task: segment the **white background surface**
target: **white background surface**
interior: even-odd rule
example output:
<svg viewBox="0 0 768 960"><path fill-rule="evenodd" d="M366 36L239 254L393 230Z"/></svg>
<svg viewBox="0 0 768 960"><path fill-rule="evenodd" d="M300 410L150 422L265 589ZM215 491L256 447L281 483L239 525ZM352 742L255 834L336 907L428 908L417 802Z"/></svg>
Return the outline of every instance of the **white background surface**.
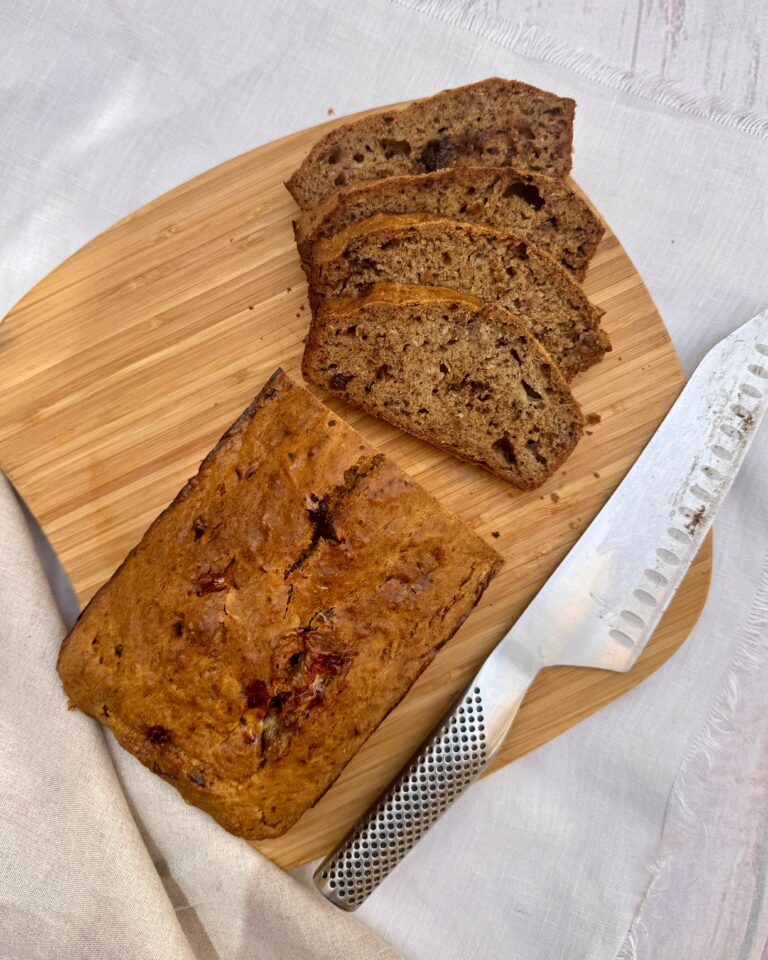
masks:
<svg viewBox="0 0 768 960"><path fill-rule="evenodd" d="M70 252L144 201L236 153L325 117L414 96L498 72L539 84L578 99L575 175L606 217L641 270L689 371L709 345L768 303L765 275L768 183L768 124L736 112L766 110L759 32L752 32L766 15L756 2L748 18L712 2L692 8L677 0L602 5L420 2L291 3L25 3L0 6L0 296L5 309ZM407 955L417 958L520 957L761 958L768 936L765 884L768 832L766 615L768 611L768 493L762 468L768 449L764 431L718 523L714 585L704 616L682 651L647 683L584 724L474 788L360 911L361 919ZM175 922L196 956L277 956L276 940L232 936L232 927L265 924L223 865L229 860L249 879L249 898L257 902L267 874L219 831L195 827L207 848L193 856L186 833L195 811L179 810L174 829L163 828L180 800L114 747L113 759L145 841L162 847L162 856L150 852L174 908L153 930ZM7 917L25 905L30 914L62 907L31 867L27 887L18 881L26 865L8 866L2 893ZM26 674L20 652L0 680L21 677L3 700L12 706ZM285 956L300 955L293 921L276 922L271 898L273 929L285 931ZM630 75L634 66L684 81L677 92L647 76L642 84ZM23 928L10 922L0 933L19 933L8 956L28 957ZM7 588L13 575L14 538L1 544ZM137 949L114 932L112 942L128 957ZM22 765L27 752L18 744L5 761ZM105 892L85 883L89 902L97 906ZM206 860L216 876L216 889L199 875ZM67 853L59 850L51 871L66 869ZM2 730L23 735L10 713ZM374 955L360 944L338 955ZM54 631L37 642L59 643ZM134 863L133 886L144 882ZM699 95L721 95L714 105Z"/></svg>
<svg viewBox="0 0 768 960"><path fill-rule="evenodd" d="M725 109L768 113L768 79L765 72L768 55L768 6L758 0L731 0L727 3L710 0L694 2L683 0L486 0L482 5L490 14L541 27L556 42L586 51L615 67L641 74L649 74L678 85L681 90L699 97L717 98Z"/></svg>

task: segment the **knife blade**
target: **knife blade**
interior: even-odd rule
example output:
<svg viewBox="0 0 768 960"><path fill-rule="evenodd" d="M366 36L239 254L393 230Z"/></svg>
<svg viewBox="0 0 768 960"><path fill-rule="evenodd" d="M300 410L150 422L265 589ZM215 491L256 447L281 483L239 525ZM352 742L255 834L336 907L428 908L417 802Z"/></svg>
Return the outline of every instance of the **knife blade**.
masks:
<svg viewBox="0 0 768 960"><path fill-rule="evenodd" d="M9 485L18 503L27 525L33 545L44 574L47 579L66 630L71 630L80 612L80 607L75 593L68 576L45 533L16 487L6 473L0 468L0 475Z"/></svg>
<svg viewBox="0 0 768 960"><path fill-rule="evenodd" d="M482 665L478 673L389 788L315 871L314 882L320 892L343 910L356 910L445 811L482 772L500 749L530 684L541 668L561 664L625 672L634 665L683 579L736 476L768 406L768 311L763 311L713 347L703 359L660 426L618 488L547 582Z"/></svg>

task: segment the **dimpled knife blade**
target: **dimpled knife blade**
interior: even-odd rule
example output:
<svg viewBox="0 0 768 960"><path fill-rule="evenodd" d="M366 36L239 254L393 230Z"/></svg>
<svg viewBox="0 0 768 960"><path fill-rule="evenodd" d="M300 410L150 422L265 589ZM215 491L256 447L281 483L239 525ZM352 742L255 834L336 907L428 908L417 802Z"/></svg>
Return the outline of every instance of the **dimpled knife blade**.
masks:
<svg viewBox="0 0 768 960"><path fill-rule="evenodd" d="M632 668L682 581L742 463L768 404L768 314L765 310L716 345L706 355L659 428L611 498L522 615L496 647L467 688L391 786L314 873L315 885L329 900L346 911L356 909L495 756L503 742L530 683L541 668L554 665L593 667L623 672Z"/></svg>

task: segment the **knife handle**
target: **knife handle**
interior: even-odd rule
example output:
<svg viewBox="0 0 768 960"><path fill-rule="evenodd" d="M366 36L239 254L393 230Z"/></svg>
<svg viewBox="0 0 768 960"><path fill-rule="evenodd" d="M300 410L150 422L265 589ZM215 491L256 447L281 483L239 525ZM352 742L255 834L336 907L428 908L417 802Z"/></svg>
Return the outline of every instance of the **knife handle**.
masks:
<svg viewBox="0 0 768 960"><path fill-rule="evenodd" d="M499 750L534 674L516 670L513 677L507 673L503 699L500 703L498 671L489 670L493 660L492 656L399 775L373 806L357 823L345 839L318 867L313 878L317 889L335 905L346 911L356 910L448 808L480 774ZM494 682L488 687L489 671ZM515 689L510 689L510 678Z"/></svg>

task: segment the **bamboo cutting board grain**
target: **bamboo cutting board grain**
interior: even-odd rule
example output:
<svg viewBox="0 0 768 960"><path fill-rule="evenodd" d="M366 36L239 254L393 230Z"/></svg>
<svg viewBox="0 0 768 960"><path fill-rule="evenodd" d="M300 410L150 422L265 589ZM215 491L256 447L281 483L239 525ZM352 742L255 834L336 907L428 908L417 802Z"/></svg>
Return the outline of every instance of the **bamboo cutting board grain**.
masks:
<svg viewBox="0 0 768 960"><path fill-rule="evenodd" d="M70 575L82 603L108 577L156 514L165 507L213 444L279 364L297 379L309 308L290 227L296 208L282 185L323 129L314 128L268 144L215 168L154 201L91 242L36 286L0 324L0 462L38 517ZM499 549L508 561L474 614L344 771L335 785L285 837L257 845L279 864L290 867L326 852L402 765L466 680L583 531L653 433L682 386L683 377L667 332L638 274L615 237L608 230L584 284L591 299L606 310L604 324L615 346L604 362L578 378L574 389L586 412L600 415L564 468L537 492L521 493L480 469L461 463L334 400L329 404ZM668 658L688 634L704 602L710 573L711 545L707 542L664 620L635 668L627 676L592 670L554 669L541 674L528 696L496 767L553 738L640 681Z"/></svg>

